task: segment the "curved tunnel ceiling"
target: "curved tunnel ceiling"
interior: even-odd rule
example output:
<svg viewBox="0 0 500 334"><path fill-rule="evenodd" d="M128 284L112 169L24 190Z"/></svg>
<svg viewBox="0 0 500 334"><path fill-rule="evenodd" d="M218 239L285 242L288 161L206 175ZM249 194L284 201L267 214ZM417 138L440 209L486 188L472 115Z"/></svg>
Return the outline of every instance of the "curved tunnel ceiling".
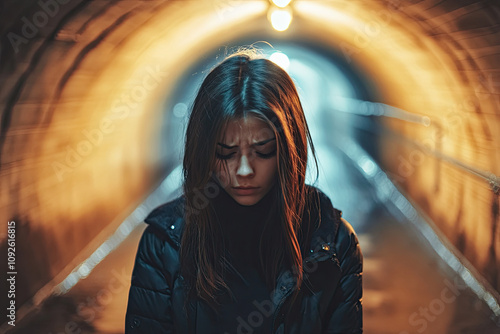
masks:
<svg viewBox="0 0 500 334"><path fill-rule="evenodd" d="M0 202L2 220L17 219L44 236L34 247L52 244L53 248L40 256L41 281L48 282L72 262L78 263L80 251L93 241L104 238L124 218L123 208L135 206L166 173L166 157L159 156L163 107L166 96L190 67L210 52L234 41L253 37L307 40L332 50L366 74L377 86L382 102L416 114L428 116L432 123L427 127L388 118L383 123L398 136L425 147L439 159L446 158L459 163L475 175L427 161L411 175L402 175L398 158L409 159L413 149L397 147L381 137L381 164L404 179L402 187L435 220L442 221L441 229L452 243L461 242L467 256L479 269L498 264L499 236L491 227L499 217L492 210L499 196L488 187L487 176L491 174L493 184L500 173L499 161L498 74L499 9L493 2L455 1L442 2L364 1L296 1L292 2L294 18L290 29L282 33L273 31L267 19L268 1L105 1L72 2L60 0L52 18L38 27L36 35L28 38L22 17L33 18L44 9L36 2L11 7L14 24L2 27L2 73L1 165L2 193ZM500 280L498 273L487 273L488 281L499 289ZM461 215L467 220L479 216L484 223L478 227L461 221ZM452 231L458 226L469 239L464 241ZM28 293L35 293L42 284L32 283ZM486 250L477 245L487 238ZM475 203L462 208L464 202ZM463 194L458 200L453 196Z"/></svg>
<svg viewBox="0 0 500 334"><path fill-rule="evenodd" d="M38 124L49 124L71 99L78 99L78 105L69 108L83 110L87 121L90 109L94 117L101 118L113 108L113 101L123 100L122 94L131 88L131 82L139 82L146 71L156 71L162 82L139 103L137 115L145 116L157 109L158 102L188 67L209 49L247 35L270 36L276 35L266 20L268 4L264 1L224 2L209 2L132 2L108 3L90 2L59 29L55 39L67 41L56 42L41 55L37 69L25 74L51 82L61 73L56 85L44 85L42 94L38 91L40 87L18 87L20 102L28 92L37 90L44 100ZM306 38L337 50L347 61L358 65L376 81L385 102L415 113L429 115L434 123L446 127L452 117L460 117L464 113L476 118L481 134L472 141L463 141L459 134L466 130L461 127L454 129L450 139L442 149L445 154L459 154L462 161L479 168L498 174L498 158L491 161L490 152L477 150L484 143L498 142L495 131L487 126L490 106L477 96L482 85L481 68L490 69L488 54L474 57L466 44L467 36L460 36L455 19L467 12L481 9L494 20L493 12L484 10L483 4L475 4L435 17L426 17L436 13L416 5L396 7L400 2L375 3L365 4L339 1L330 3L294 1L294 21L290 30L281 34L282 39ZM10 117L3 116L2 124L4 145ZM2 92L16 93L15 87L8 87L9 81ZM14 114L11 100L5 113ZM72 38L78 39L77 43L67 43ZM55 74L54 68L62 69Z"/></svg>

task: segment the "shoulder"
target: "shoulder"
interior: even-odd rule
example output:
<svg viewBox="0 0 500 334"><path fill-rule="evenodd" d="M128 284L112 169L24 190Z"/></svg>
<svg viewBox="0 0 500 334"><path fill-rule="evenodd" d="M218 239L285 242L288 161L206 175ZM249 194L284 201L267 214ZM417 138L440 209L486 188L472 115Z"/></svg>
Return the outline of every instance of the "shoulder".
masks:
<svg viewBox="0 0 500 334"><path fill-rule="evenodd" d="M145 223L149 224L148 228L144 231L152 235L156 235L158 237L163 238L170 242L175 246L179 246L182 231L184 224L184 206L185 200L184 195L181 195L157 207L148 214L144 221Z"/></svg>
<svg viewBox="0 0 500 334"><path fill-rule="evenodd" d="M336 246L338 250L337 256L338 256L340 262L344 268L351 268L347 271L352 272L358 272L358 273L362 271L362 264L363 258L357 235L351 224L341 217L341 223L338 230L336 241Z"/></svg>
<svg viewBox="0 0 500 334"><path fill-rule="evenodd" d="M184 199L182 195L174 199L155 208L148 214L144 221L148 225L143 232L139 242L136 258L136 263L133 278L134 284L141 286L148 286L149 282L148 280L152 272L161 272L169 281L178 268L178 261L177 256L180 243L180 236L179 231L183 225L183 207Z"/></svg>
<svg viewBox="0 0 500 334"><path fill-rule="evenodd" d="M183 194L157 207L149 213L147 217L145 218L145 222L150 224L163 225L164 221L174 217L178 217L182 215L182 211L185 199Z"/></svg>
<svg viewBox="0 0 500 334"><path fill-rule="evenodd" d="M313 217L315 225L315 231L329 231L336 234L339 224L341 223L342 211L334 207L329 196L316 186L306 185L306 194L307 198L306 202L309 210L313 213Z"/></svg>
<svg viewBox="0 0 500 334"><path fill-rule="evenodd" d="M317 205L318 209L316 224L311 241L311 250L323 248L328 245L336 255L340 263L343 263L349 259L356 261L362 257L356 232L350 223L342 217L342 211L334 207L330 198L320 189L314 186L307 185L310 198L313 198L312 205Z"/></svg>

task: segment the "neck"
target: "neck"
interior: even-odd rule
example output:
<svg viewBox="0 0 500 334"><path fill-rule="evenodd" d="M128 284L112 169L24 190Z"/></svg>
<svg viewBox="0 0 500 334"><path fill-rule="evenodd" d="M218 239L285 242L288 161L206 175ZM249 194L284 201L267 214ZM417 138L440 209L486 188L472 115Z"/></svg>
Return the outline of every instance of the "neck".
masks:
<svg viewBox="0 0 500 334"><path fill-rule="evenodd" d="M224 228L242 228L240 229L256 228L264 224L266 219L276 204L276 186L273 186L258 202L252 205L246 206L239 203L233 198L221 187L221 190L218 196L213 201L216 214Z"/></svg>
<svg viewBox="0 0 500 334"><path fill-rule="evenodd" d="M263 233L267 233L275 228L270 225L276 223L275 216L273 213L276 208L276 188L274 185L265 196L255 204L247 206L240 204L234 199L222 188L218 196L214 200L214 207L217 219L222 229L225 249L229 254L230 261L234 264L244 264L248 266L259 266L259 247Z"/></svg>

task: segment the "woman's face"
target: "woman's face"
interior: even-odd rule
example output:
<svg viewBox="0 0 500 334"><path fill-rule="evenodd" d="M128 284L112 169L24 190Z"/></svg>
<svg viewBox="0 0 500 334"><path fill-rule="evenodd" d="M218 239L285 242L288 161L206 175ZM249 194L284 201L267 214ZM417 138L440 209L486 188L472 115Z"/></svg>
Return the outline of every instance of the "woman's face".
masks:
<svg viewBox="0 0 500 334"><path fill-rule="evenodd" d="M250 115L245 118L230 121L225 132L225 137L217 143L216 152L217 157L216 172L216 177L228 194L239 204L247 206L255 204L267 194L274 184L277 178L277 145L274 133L268 124L256 117ZM227 172L224 167L224 162L227 162Z"/></svg>

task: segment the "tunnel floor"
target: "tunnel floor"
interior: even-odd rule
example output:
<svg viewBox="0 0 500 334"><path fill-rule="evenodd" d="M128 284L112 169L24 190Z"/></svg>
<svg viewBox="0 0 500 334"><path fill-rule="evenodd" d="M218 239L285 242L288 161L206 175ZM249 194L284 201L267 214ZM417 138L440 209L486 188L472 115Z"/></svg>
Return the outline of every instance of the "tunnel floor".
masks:
<svg viewBox="0 0 500 334"><path fill-rule="evenodd" d="M333 205L343 211L343 215L354 227L358 235L364 257L363 292L364 332L372 334L387 334L432 333L439 334L476 333L487 334L500 333L500 329L490 317L492 312L435 254L412 226L404 222L399 222L375 199L373 187L353 166L352 162L340 150L329 147L329 168L322 170L324 181L318 187L331 195ZM72 333L124 333L124 321L133 264L139 240L146 224L142 223L128 236L125 241L96 266L87 278L80 281L65 295L48 298L41 307L21 319L9 333L45 333L49 334ZM317 147L319 153L323 148Z"/></svg>

